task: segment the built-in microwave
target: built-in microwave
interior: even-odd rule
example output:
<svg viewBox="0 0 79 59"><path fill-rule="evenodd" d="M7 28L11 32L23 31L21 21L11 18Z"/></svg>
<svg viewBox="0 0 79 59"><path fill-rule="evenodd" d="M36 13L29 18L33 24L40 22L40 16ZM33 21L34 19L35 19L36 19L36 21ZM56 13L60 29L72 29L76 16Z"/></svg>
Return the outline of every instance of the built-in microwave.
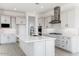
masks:
<svg viewBox="0 0 79 59"><path fill-rule="evenodd" d="M1 24L1 28L10 28L10 24Z"/></svg>

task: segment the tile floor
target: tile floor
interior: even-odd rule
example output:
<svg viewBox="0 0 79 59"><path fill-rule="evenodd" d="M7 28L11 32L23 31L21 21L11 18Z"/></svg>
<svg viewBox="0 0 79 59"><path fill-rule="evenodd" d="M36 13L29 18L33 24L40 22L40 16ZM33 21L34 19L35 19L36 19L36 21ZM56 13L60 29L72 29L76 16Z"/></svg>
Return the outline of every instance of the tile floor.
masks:
<svg viewBox="0 0 79 59"><path fill-rule="evenodd" d="M6 44L0 45L0 56L25 56L25 55L21 49L20 48L18 44L16 43L12 43L10 44ZM73 54L69 52L62 49L56 48L55 47L55 52L56 56L79 56L79 53Z"/></svg>
<svg viewBox="0 0 79 59"><path fill-rule="evenodd" d="M72 53L62 49L56 47L55 50L55 55L58 56L79 56L79 53L72 54Z"/></svg>
<svg viewBox="0 0 79 59"><path fill-rule="evenodd" d="M0 44L0 56L24 56L25 55L18 45L17 43L12 43L10 44Z"/></svg>

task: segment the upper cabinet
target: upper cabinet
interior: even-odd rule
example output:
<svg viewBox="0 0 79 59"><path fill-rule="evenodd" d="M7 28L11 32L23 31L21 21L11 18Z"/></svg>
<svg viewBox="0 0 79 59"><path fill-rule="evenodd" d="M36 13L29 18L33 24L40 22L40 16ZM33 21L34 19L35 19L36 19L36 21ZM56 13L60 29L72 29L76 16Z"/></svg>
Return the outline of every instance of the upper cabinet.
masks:
<svg viewBox="0 0 79 59"><path fill-rule="evenodd" d="M16 17L11 17L11 27L14 29L16 29Z"/></svg>
<svg viewBox="0 0 79 59"><path fill-rule="evenodd" d="M51 26L50 21L53 20L54 20L54 16L47 16L45 17L40 17L38 20L39 27L40 26L42 26L42 28L51 28Z"/></svg>
<svg viewBox="0 0 79 59"><path fill-rule="evenodd" d="M42 26L43 29L45 25L45 17L41 17L39 18L38 19L38 26Z"/></svg>
<svg viewBox="0 0 79 59"><path fill-rule="evenodd" d="M26 20L25 17L16 17L16 24L26 24Z"/></svg>
<svg viewBox="0 0 79 59"><path fill-rule="evenodd" d="M10 23L10 16L1 16L1 23L11 24Z"/></svg>
<svg viewBox="0 0 79 59"><path fill-rule="evenodd" d="M45 17L45 28L51 28L50 20L51 21L53 17L54 16L47 16L49 17Z"/></svg>
<svg viewBox="0 0 79 59"><path fill-rule="evenodd" d="M63 28L70 27L71 28L75 26L75 10L73 9L67 9L69 10L64 10L66 11L61 12L61 24Z"/></svg>

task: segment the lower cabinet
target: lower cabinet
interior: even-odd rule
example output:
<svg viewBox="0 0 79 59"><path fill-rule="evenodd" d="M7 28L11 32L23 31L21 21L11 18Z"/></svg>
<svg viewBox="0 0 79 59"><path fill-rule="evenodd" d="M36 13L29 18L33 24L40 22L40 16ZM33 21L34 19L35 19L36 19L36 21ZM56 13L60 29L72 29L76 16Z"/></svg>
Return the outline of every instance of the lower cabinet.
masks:
<svg viewBox="0 0 79 59"><path fill-rule="evenodd" d="M69 37L63 37L58 39L57 39L55 43L56 43L56 47L58 47L66 50L70 50L70 45L71 41Z"/></svg>
<svg viewBox="0 0 79 59"><path fill-rule="evenodd" d="M55 54L55 44L54 40L47 40L46 43L46 56L54 56Z"/></svg>
<svg viewBox="0 0 79 59"><path fill-rule="evenodd" d="M57 47L58 47L71 52L74 53L75 53L79 52L79 37L78 36L68 37L62 36L64 37L62 37L58 39L57 38L55 42L56 46Z"/></svg>
<svg viewBox="0 0 79 59"><path fill-rule="evenodd" d="M45 41L40 41L42 42L37 41L39 42L35 42L33 48L34 48L33 51L34 49L34 54L32 55L37 56L45 56Z"/></svg>
<svg viewBox="0 0 79 59"><path fill-rule="evenodd" d="M45 40L47 41L43 41L34 43L34 55L37 56L35 55L40 56L54 56L55 54L55 48L54 41L52 40Z"/></svg>
<svg viewBox="0 0 79 59"><path fill-rule="evenodd" d="M12 43L16 42L16 36L13 34L1 34L0 37L0 43L3 44L8 43Z"/></svg>
<svg viewBox="0 0 79 59"><path fill-rule="evenodd" d="M55 46L54 41L56 41L52 39L50 40L51 39L47 40L39 41L34 42L30 42L26 43L28 42L22 42L24 41L20 40L20 47L24 52L27 56L54 56L55 54Z"/></svg>

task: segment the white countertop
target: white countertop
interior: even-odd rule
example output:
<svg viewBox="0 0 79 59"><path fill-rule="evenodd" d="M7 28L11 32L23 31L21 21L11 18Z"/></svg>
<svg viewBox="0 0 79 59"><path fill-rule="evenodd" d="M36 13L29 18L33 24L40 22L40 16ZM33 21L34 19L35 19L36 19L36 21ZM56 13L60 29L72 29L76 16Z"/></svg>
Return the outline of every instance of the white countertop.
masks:
<svg viewBox="0 0 79 59"><path fill-rule="evenodd" d="M28 38L24 37L19 37L19 39L23 41L28 43L33 42L43 41L48 40L55 40L57 38L53 38L44 36L28 36Z"/></svg>
<svg viewBox="0 0 79 59"><path fill-rule="evenodd" d="M0 28L0 33L7 34L16 34L16 30L14 29L8 28L10 29L6 28L2 28L1 30Z"/></svg>

